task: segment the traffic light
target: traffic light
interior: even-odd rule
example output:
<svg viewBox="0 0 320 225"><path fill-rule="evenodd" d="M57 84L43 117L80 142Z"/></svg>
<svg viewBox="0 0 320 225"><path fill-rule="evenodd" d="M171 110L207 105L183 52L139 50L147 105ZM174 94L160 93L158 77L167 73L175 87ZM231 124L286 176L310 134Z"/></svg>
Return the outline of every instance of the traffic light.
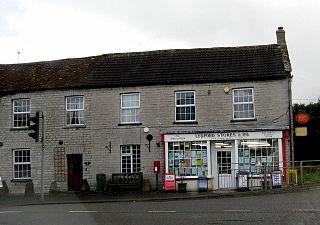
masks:
<svg viewBox="0 0 320 225"><path fill-rule="evenodd" d="M36 112L36 116L34 117L30 117L28 121L29 121L29 126L27 127L33 131L34 132L28 133L28 135L34 139L35 139L35 142L39 142L39 129L40 123L39 125L40 119L40 113L38 112ZM33 124L30 123L32 122Z"/></svg>

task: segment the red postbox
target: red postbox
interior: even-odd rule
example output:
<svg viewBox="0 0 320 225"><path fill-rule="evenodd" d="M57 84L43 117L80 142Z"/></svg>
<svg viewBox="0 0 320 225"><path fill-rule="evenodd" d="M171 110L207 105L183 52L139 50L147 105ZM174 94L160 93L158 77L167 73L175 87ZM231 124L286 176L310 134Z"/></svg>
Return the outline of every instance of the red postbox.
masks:
<svg viewBox="0 0 320 225"><path fill-rule="evenodd" d="M160 173L160 161L154 161L154 173Z"/></svg>

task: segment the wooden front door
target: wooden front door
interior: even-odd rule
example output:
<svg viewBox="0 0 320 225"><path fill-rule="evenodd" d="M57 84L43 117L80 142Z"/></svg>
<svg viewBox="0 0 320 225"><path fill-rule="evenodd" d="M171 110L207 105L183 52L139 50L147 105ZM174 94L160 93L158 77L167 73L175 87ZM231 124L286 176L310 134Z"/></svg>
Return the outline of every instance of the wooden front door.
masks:
<svg viewBox="0 0 320 225"><path fill-rule="evenodd" d="M83 173L82 160L82 154L69 154L67 155L68 173L68 190L71 191L80 191L81 189L81 185L83 177Z"/></svg>

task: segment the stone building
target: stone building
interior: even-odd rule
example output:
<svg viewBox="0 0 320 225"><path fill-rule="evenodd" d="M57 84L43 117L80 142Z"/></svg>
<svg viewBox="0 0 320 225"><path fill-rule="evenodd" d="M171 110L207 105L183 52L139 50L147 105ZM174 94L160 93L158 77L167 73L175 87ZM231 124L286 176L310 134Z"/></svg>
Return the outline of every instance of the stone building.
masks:
<svg viewBox="0 0 320 225"><path fill-rule="evenodd" d="M83 179L87 180L93 190L96 185L96 174L105 173L108 179L112 173L143 172L145 179L149 179L153 188L155 184L155 176L153 172L153 161L161 161L160 183L163 184L163 174L168 173L175 173L177 177L186 180L188 190L197 190L197 180L199 176L207 176L210 189L225 188L218 179L227 169L240 169L240 163L257 164L263 162L282 163L291 159L292 152L291 135L291 68L285 41L284 30L280 27L277 31L277 44L253 46L166 50L111 54L82 58L33 63L0 65L0 175L7 183L11 193L23 193L27 181L32 181L36 192L40 192L41 160L42 144L29 137L28 119L40 111L44 116L44 190L48 193L51 182L56 181L60 190L78 190ZM149 143L146 139L146 134L152 134L153 140ZM220 162L228 162L228 166L221 166ZM224 176L235 176L227 172Z"/></svg>

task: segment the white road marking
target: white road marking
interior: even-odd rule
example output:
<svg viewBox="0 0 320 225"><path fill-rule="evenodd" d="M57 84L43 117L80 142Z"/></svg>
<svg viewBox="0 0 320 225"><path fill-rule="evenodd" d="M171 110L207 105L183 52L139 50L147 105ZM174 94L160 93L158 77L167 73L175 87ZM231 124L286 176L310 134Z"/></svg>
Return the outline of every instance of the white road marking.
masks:
<svg viewBox="0 0 320 225"><path fill-rule="evenodd" d="M251 210L222 210L225 212L251 212Z"/></svg>
<svg viewBox="0 0 320 225"><path fill-rule="evenodd" d="M147 211L150 213L176 213L176 211Z"/></svg>
<svg viewBox="0 0 320 225"><path fill-rule="evenodd" d="M3 211L1 212L0 213L0 214L13 213L20 213L24 211Z"/></svg>
<svg viewBox="0 0 320 225"><path fill-rule="evenodd" d="M95 213L98 211L68 211L71 213Z"/></svg>
<svg viewBox="0 0 320 225"><path fill-rule="evenodd" d="M293 211L300 212L310 212L308 213L313 212L320 212L320 209L297 209Z"/></svg>

